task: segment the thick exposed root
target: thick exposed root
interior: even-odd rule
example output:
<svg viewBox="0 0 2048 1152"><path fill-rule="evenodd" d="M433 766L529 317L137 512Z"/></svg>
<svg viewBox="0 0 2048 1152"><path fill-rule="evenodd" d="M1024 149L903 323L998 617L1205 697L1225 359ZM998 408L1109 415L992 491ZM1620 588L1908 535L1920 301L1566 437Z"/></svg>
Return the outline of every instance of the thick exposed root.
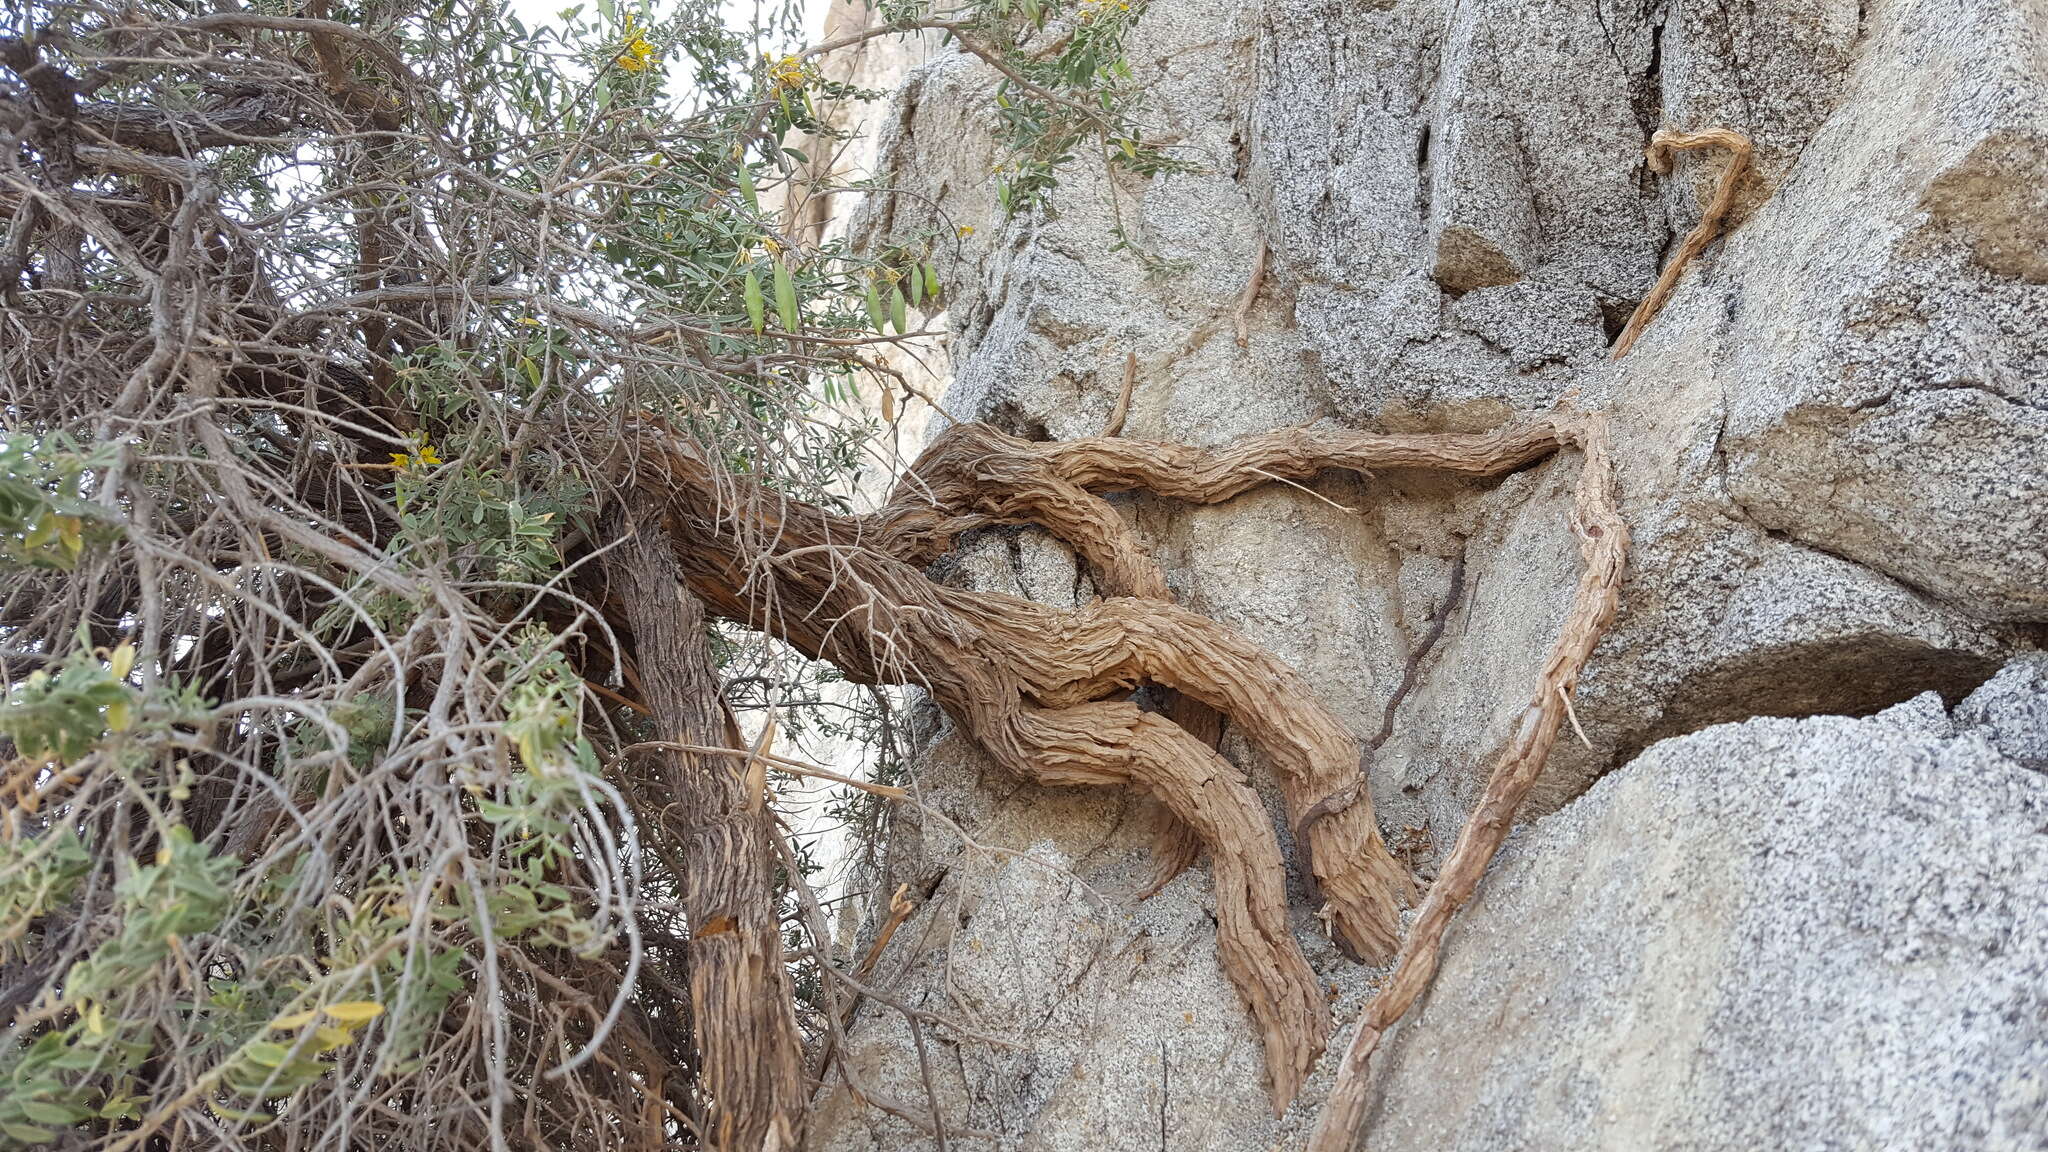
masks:
<svg viewBox="0 0 2048 1152"><path fill-rule="evenodd" d="M1156 866L1153 878L1139 896L1140 900L1149 899L1197 861L1203 846L1202 838L1166 809L1154 839ZM1167 718L1211 750L1220 748L1222 733L1222 719L1215 709L1176 692L1163 710Z"/></svg>
<svg viewBox="0 0 2048 1152"><path fill-rule="evenodd" d="M1276 1112L1290 1102L1327 1043L1329 1013L1314 976L1289 931L1283 864L1276 836L1255 794L1235 767L1168 720L1127 703L1103 701L1055 709L1023 708L1005 719L1039 782L1054 785L1137 785L1167 804L1177 820L1211 848L1219 947L1223 966L1249 1007L1265 1051Z"/></svg>
<svg viewBox="0 0 2048 1152"><path fill-rule="evenodd" d="M713 610L780 636L810 656L833 661L854 681L918 684L1011 773L1040 782L1138 787L1158 798L1194 838L1164 854L1162 873L1182 867L1197 843L1214 859L1221 958L1247 1003L1266 1047L1275 1108L1285 1108L1326 1043L1329 1019L1311 973L1286 928L1283 861L1264 808L1236 770L1209 746L1222 717L1238 727L1281 780L1290 825L1308 827L1305 846L1332 934L1359 957L1386 958L1398 943L1399 908L1414 896L1411 877L1387 850L1359 784L1359 744L1290 667L1214 621L1171 605L1162 575L1100 492L1143 488L1178 499L1212 504L1274 479L1305 479L1325 469L1421 468L1482 477L1528 464L1585 435L1578 418L1556 416L1488 434L1379 436L1321 427L1270 432L1211 449L1107 437L1042 445L976 425L959 425L936 440L881 513L853 519L741 486L669 446L651 451L638 464L639 484L667 498L669 536L692 587ZM961 532L990 523L1039 523L1073 546L1111 597L1071 610L932 584L916 566L948 550ZM1117 698L1144 683L1176 691L1187 728ZM1527 749L1539 769L1548 740Z"/></svg>
<svg viewBox="0 0 2048 1152"><path fill-rule="evenodd" d="M1159 683L1213 708L1239 728L1280 778L1291 824L1321 798L1348 786L1355 778L1359 755L1357 742L1290 667L1215 621L1164 603L1115 598L1062 614L1044 610L1037 627L1060 659L1046 667L1027 658L1018 666L1030 697L1053 708L1092 700L1138 683ZM1323 891L1330 928L1356 954L1378 960L1391 955L1397 939L1399 909L1413 893L1412 882L1381 841L1369 804L1361 802L1316 824L1310 835L1311 870Z"/></svg>
<svg viewBox="0 0 2048 1152"><path fill-rule="evenodd" d="M1580 673L1616 611L1629 533L1614 504L1604 423L1591 419L1564 429L1586 457L1575 495L1574 519L1585 565L1570 612L1537 682L1533 698L1423 906L1389 980L1369 1004L1339 1066L1336 1080L1310 1142L1309 1152L1346 1152L1355 1143L1367 1100L1369 1061L1381 1038L1427 988L1438 967L1443 936L1457 911L1473 896L1484 871L1508 834L1516 810L1538 777L1567 714Z"/></svg>
<svg viewBox="0 0 2048 1152"><path fill-rule="evenodd" d="M907 559L930 559L950 549L959 532L986 524L1031 524L1044 529L1073 549L1103 595L1171 600L1163 573L1108 502L1060 475L1053 457L1017 449L1028 443L978 423L950 428L906 476L882 517L892 552ZM1196 861L1203 845L1201 838L1174 818L1168 808L1156 841L1159 868L1139 899L1149 898ZM1162 711L1212 750L1221 742L1221 717L1207 705L1168 690ZM1105 437L1117 437L1122 420L1114 419ZM1129 371L1119 412L1128 405Z"/></svg>

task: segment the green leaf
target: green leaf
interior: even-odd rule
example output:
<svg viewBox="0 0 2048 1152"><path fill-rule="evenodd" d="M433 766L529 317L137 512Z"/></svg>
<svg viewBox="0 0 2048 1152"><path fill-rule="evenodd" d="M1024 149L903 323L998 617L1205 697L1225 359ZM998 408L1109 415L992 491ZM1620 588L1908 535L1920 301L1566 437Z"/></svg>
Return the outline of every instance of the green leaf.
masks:
<svg viewBox="0 0 2048 1152"><path fill-rule="evenodd" d="M765 326L763 293L759 277L756 271L750 268L747 273L744 290L745 302L750 323L756 335L760 335L764 330Z"/></svg>
<svg viewBox="0 0 2048 1152"><path fill-rule="evenodd" d="M760 211L756 189L749 166L742 164L738 172L738 184L744 198L752 211L758 215Z"/></svg>
<svg viewBox="0 0 2048 1152"><path fill-rule="evenodd" d="M39 1100L20 1100L19 1106L24 1115L38 1124L69 1126L90 1116L89 1112L59 1103Z"/></svg>
<svg viewBox="0 0 2048 1152"><path fill-rule="evenodd" d="M248 1044L244 1051L245 1055L253 1062L264 1067L275 1068L283 1064L289 1055L289 1050L280 1044L266 1041L259 1041Z"/></svg>
<svg viewBox="0 0 2048 1152"><path fill-rule="evenodd" d="M920 306L924 292L924 279L922 265L913 264L909 277L910 288L909 299L910 304L914 306Z"/></svg>
<svg viewBox="0 0 2048 1152"><path fill-rule="evenodd" d="M931 296L935 298L941 295L942 290L937 272L934 264L928 261L924 265L925 290Z"/></svg>
<svg viewBox="0 0 2048 1152"><path fill-rule="evenodd" d="M908 331L907 315L907 303L901 287L896 287L892 289L891 308L891 319L899 335Z"/></svg>
<svg viewBox="0 0 2048 1152"><path fill-rule="evenodd" d="M799 328L799 312L794 284L783 261L777 260L773 263L774 286L779 317L785 331L795 333Z"/></svg>
<svg viewBox="0 0 2048 1152"><path fill-rule="evenodd" d="M878 335L886 333L886 314L873 282L869 281L865 286L864 305L873 329Z"/></svg>

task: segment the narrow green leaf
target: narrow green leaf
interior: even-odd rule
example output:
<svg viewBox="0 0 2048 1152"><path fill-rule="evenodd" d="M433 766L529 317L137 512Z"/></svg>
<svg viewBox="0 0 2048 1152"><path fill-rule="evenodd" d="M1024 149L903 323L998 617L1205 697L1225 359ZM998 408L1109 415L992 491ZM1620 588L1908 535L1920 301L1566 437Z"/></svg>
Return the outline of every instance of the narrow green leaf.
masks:
<svg viewBox="0 0 2048 1152"><path fill-rule="evenodd" d="M750 268L747 273L744 289L744 297L748 315L753 330L757 336L764 331L765 325L763 292L761 283L757 272Z"/></svg>
<svg viewBox="0 0 2048 1152"><path fill-rule="evenodd" d="M743 164L739 167L738 178L738 184L743 196L752 210L757 214L760 212L756 189L749 167Z"/></svg>
<svg viewBox="0 0 2048 1152"><path fill-rule="evenodd" d="M244 1053L252 1062L265 1067L276 1068L288 1058L289 1050L276 1042L253 1042L244 1049Z"/></svg>
<svg viewBox="0 0 2048 1152"><path fill-rule="evenodd" d="M921 306L922 299L924 294L924 281L922 265L913 264L909 278L910 286L909 301L912 306Z"/></svg>
<svg viewBox="0 0 2048 1152"><path fill-rule="evenodd" d="M887 315L872 280L865 287L864 304L873 329L878 334L885 334Z"/></svg>
<svg viewBox="0 0 2048 1152"><path fill-rule="evenodd" d="M774 285L779 316L785 332L797 332L799 327L799 314L795 288L786 266L780 259L773 263Z"/></svg>
<svg viewBox="0 0 2048 1152"><path fill-rule="evenodd" d="M935 299L940 296L942 291L938 275L934 264L928 261L923 266L926 293Z"/></svg>
<svg viewBox="0 0 2048 1152"><path fill-rule="evenodd" d="M87 1117L90 1113L61 1103L37 1100L21 1100L18 1104L23 1114L36 1123L67 1126Z"/></svg>
<svg viewBox="0 0 2048 1152"><path fill-rule="evenodd" d="M899 334L906 333L908 329L907 316L907 303L901 287L893 287L892 291L891 306L891 318L896 329Z"/></svg>

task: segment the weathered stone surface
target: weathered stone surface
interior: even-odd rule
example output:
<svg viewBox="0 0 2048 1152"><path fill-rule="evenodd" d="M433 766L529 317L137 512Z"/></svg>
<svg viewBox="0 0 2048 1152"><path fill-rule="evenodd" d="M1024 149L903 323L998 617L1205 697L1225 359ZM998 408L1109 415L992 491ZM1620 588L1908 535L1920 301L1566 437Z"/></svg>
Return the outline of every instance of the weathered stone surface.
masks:
<svg viewBox="0 0 2048 1152"><path fill-rule="evenodd" d="M2048 771L2048 656L2033 654L2015 659L1968 696L1955 711L1956 724L1979 735L2016 762L2039 771Z"/></svg>
<svg viewBox="0 0 2048 1152"><path fill-rule="evenodd" d="M2038 2L1972 0L1958 4L1889 4L1874 9L1839 108L1817 131L1788 181L1732 241L1716 275L1728 324L1726 452L1730 493L1760 524L1875 569L1976 614L2012 620L2048 619L2048 421L2048 284L2033 273L2048 255L2048 219L2039 210L2048 189L2048 20Z"/></svg>
<svg viewBox="0 0 2048 1152"><path fill-rule="evenodd" d="M1482 428L1562 400L1610 412L1634 554L1618 620L1581 681L1576 718L1526 816L1608 803L1596 781L1665 739L1752 716L1871 715L1812 729L1922 744L1903 758L2006 779L2043 747L2027 663L1982 685L2048 623L2048 331L2041 90L2048 73L2048 12L2038 0L1766 0L1745 6L1310 0L1259 7L1191 0L1148 8L1131 56L1154 101L1146 118L1206 169L1141 181L1078 164L1046 213L1005 221L993 205L985 111L994 73L955 53L913 72L883 133L883 167L914 194L869 200L864 235L972 225L948 261L952 414L1051 439L1097 433L1115 402L1127 352L1140 366L1125 434L1205 443L1320 418L1397 431ZM1160 1143L1175 1150L1292 1147L1326 1086L1327 1068L1281 1121L1266 1113L1256 1042L1216 962L1200 866L1140 905L1151 867L1149 802L1017 787L929 716L916 765L921 801L947 818L902 814L883 874L856 888L930 892L877 975L895 997L1017 1042L1007 1049L927 1026L932 1079L956 1147L1078 1148ZM1431 877L1522 707L1566 603L1578 560L1565 521L1573 461L1555 461L1485 486L1396 473L1265 487L1213 508L1118 498L1182 602L1229 624L1295 666L1362 741L1373 739L1431 620L1447 616L1371 765L1370 787L1387 839ZM1748 132L1759 155L1729 225L1624 361L1607 359L1612 338L1712 189L1722 158L1688 154L1662 179L1640 157L1659 125ZM1061 603L1091 593L1064 550L1027 530L991 535L952 562L952 578ZM914 1046L896 1011L870 1005L851 1037L864 1079L917 1115L929 1112ZM930 1147L913 1125L858 1106L843 1085L828 1088L814 1144L835 1149ZM1297 934L1348 1020L1377 977L1327 947L1297 887ZM1986 1085L1989 1032L1908 1030L1931 1068ZM1930 1000L1852 948L1864 1020L1899 1021ZM1716 980L1791 960L1778 951L1686 958L1682 939L1656 943ZM1792 816L1791 845L1818 854L1853 851L1866 833ZM1660 1123L1656 1094L1615 1090L1605 1139ZM1723 1059L1774 1067L1777 1035L1738 1021ZM1262 238L1271 264L1240 349L1231 315ZM1809 1118L1871 1099L1872 1079L1810 1085ZM1647 799L1620 847L1694 834ZM1466 1020L1435 1006L1433 1030L1487 1036L1499 1003ZM1611 894L1582 890L1541 931L1559 935ZM1660 1001L1627 955L1601 987ZM2000 1115L2022 1115L2039 1084L2010 1083ZM1949 947L1924 909L1906 922L1930 950ZM1768 795L1736 787L1759 827L1768 836ZM1227 732L1223 747L1264 788L1266 773ZM1785 1027L1840 1004L1792 999ZM1990 814L1963 790L1952 797L1960 821ZM1956 851L1982 849L1981 828L1957 827ZM1110 252L1117 221L1145 253ZM1901 1067L1884 1039L1873 1077Z"/></svg>
<svg viewBox="0 0 2048 1152"><path fill-rule="evenodd" d="M1870 719L1754 720L1662 743L1512 840L1450 938L1435 988L1384 1052L1369 1146L1382 1152L1529 1149L1943 1148L2021 1152L2048 1147L2048 794L2048 779L2020 767L1971 734L1946 739L1947 717L1926 699Z"/></svg>

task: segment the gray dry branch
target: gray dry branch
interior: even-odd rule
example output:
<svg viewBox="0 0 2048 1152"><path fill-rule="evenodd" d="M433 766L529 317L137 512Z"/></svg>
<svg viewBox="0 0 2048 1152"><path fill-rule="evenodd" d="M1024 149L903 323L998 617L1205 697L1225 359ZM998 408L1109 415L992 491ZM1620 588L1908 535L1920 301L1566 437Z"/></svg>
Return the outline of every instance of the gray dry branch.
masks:
<svg viewBox="0 0 2048 1152"><path fill-rule="evenodd" d="M1243 775L1194 734L1122 698L1139 685L1162 685L1226 717L1279 775L1291 824L1341 792L1351 796L1311 825L1305 845L1333 933L1359 955L1382 960L1393 952L1413 880L1388 851L1357 781L1360 746L1291 669L1219 624L1171 605L1159 572L1100 493L1141 489L1188 502L1215 503L1274 479L1305 479L1325 470L1429 469L1473 477L1499 475L1573 446L1584 454L1577 523L1587 542L1588 573L1533 710L1465 837L1423 915L1422 939L1463 902L1526 788L1547 754L1564 697L1613 608L1627 532L1614 512L1601 418L1558 413L1485 434L1376 435L1329 427L1285 428L1212 449L1108 437L1035 444L974 423L950 428L921 456L886 507L866 517L842 517L761 491L738 490L682 444L651 432L639 441L633 484L666 505L670 537L691 587L716 613L774 633L860 682L920 685L1007 771L1044 784L1132 787L1156 797L1212 856L1222 963L1252 1012L1266 1052L1274 1108L1285 1109L1326 1044L1331 1020L1312 973L1287 929L1283 863L1274 831ZM1112 596L1071 610L932 584L919 568L975 526L1036 523L1071 544ZM1420 988L1410 959L1395 983ZM1500 776L1521 790L1501 798Z"/></svg>

